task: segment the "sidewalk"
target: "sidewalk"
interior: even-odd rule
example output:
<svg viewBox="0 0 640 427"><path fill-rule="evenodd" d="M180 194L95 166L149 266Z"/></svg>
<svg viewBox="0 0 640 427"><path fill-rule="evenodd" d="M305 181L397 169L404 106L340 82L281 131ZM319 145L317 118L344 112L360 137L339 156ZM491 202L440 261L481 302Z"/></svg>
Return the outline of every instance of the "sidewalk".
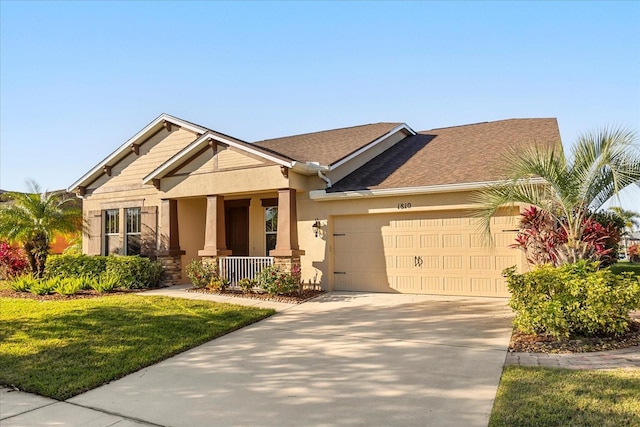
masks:
<svg viewBox="0 0 640 427"><path fill-rule="evenodd" d="M505 365L535 366L574 369L640 369L640 345L628 348L615 350L583 353L566 353L558 354L536 353L523 353L511 352L506 355Z"/></svg>
<svg viewBox="0 0 640 427"><path fill-rule="evenodd" d="M193 285L185 284L183 285L174 285L167 287L138 292L139 295L152 296L164 296L197 300L201 300L255 307L260 308L274 309L279 312L285 311L299 304L293 304L256 299L198 292L187 292L188 289L193 289Z"/></svg>

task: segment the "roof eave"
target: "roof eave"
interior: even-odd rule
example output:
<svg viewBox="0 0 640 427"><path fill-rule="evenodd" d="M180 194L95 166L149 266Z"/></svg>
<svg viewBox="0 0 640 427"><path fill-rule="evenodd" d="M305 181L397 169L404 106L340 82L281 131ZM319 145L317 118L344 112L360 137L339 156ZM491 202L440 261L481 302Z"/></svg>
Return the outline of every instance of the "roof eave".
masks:
<svg viewBox="0 0 640 427"><path fill-rule="evenodd" d="M67 191L72 192L80 187L87 186L93 182L102 174L105 167L120 160L130 154L132 145L141 140L146 139L149 135L158 130L163 126L165 121L169 122L180 127L191 131L197 134L205 133L207 129L182 120L169 114L163 113L151 122L103 160L78 180L68 187Z"/></svg>
<svg viewBox="0 0 640 427"><path fill-rule="evenodd" d="M484 182L461 183L426 186L391 188L360 190L353 190L329 193L325 190L313 190L309 192L309 199L317 201L326 201L352 199L373 198L399 196L436 194L466 191L480 190L489 186L503 184L505 181L482 181ZM541 184L545 182L542 178L534 178L527 181L532 184Z"/></svg>

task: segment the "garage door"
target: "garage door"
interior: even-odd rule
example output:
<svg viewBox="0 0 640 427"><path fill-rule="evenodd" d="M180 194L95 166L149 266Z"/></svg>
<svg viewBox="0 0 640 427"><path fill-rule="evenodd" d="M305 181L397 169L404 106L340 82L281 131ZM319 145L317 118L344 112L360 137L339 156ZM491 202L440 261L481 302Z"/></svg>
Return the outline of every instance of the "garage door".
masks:
<svg viewBox="0 0 640 427"><path fill-rule="evenodd" d="M520 251L507 247L514 242L515 232L514 211L498 214L492 220L494 247L487 247L485 237L479 229L475 220L462 211L433 212L348 216L335 217L333 238L334 246L334 286L335 290L486 296L508 296L506 285L501 275L502 270L513 265L521 266L522 259Z"/></svg>

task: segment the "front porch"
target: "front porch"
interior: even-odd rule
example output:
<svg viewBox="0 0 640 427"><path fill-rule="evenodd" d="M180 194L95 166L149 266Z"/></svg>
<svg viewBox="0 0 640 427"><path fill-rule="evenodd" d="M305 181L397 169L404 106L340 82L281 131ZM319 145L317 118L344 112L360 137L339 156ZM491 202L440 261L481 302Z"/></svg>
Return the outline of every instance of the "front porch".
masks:
<svg viewBox="0 0 640 427"><path fill-rule="evenodd" d="M168 274L164 283L187 283L182 270L192 259L197 258L217 261L221 276L233 284L244 278L253 279L265 267L275 264L290 272L294 265L300 266L300 256L305 255L298 245L298 224L295 189L287 188L268 192L246 195L227 195L219 194L188 198L162 200L159 215L158 257L163 263Z"/></svg>
<svg viewBox="0 0 640 427"><path fill-rule="evenodd" d="M229 256L217 257L218 263L218 272L221 278L227 281L231 287L237 287L240 280L244 279L255 280L260 272L265 268L272 266L274 263L274 257L251 257Z"/></svg>

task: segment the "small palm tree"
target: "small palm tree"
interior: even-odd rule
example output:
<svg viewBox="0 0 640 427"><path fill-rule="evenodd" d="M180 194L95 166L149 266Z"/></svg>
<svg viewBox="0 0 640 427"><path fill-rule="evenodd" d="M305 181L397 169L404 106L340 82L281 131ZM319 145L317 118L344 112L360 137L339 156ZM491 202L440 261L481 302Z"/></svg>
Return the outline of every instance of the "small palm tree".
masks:
<svg viewBox="0 0 640 427"><path fill-rule="evenodd" d="M546 150L538 147L510 151L506 159L506 167L509 178L498 184L487 187L476 194L474 199L480 206L476 213L486 231L490 231L490 219L501 207L518 203L534 206L546 212L554 222L563 228L567 241L557 248L560 263L571 263L581 259L589 259L593 255L583 237L586 223L605 202L616 195L624 188L640 179L640 149L636 132L625 129L605 129L581 135L567 158L561 145Z"/></svg>
<svg viewBox="0 0 640 427"><path fill-rule="evenodd" d="M9 193L12 202L0 208L0 237L9 241L22 244L33 272L42 277L52 238L57 234L64 234L78 231L82 226L82 211L73 203L73 199L62 199L62 192L42 192L40 187L36 182L30 181L31 193Z"/></svg>

